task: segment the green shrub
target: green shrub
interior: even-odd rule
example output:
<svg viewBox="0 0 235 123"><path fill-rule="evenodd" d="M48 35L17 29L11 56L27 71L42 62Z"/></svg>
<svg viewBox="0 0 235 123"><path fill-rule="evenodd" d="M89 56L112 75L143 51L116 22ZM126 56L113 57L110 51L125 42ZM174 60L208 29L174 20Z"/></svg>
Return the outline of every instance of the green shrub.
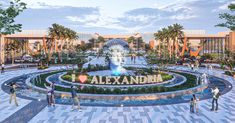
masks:
<svg viewBox="0 0 235 123"><path fill-rule="evenodd" d="M67 74L67 75L62 76L62 79L69 81L72 81L72 76Z"/></svg>

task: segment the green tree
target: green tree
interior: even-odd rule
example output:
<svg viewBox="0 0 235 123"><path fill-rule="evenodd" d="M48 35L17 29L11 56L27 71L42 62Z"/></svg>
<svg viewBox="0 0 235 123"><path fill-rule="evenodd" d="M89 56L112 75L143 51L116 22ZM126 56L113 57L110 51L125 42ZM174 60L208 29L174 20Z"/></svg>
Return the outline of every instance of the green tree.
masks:
<svg viewBox="0 0 235 123"><path fill-rule="evenodd" d="M235 9L235 4L230 4L228 7L228 8L231 12L232 13L227 13L219 14L219 18L222 19L226 20L226 22L218 24L215 26L224 27L225 27L233 31L235 31L235 17L234 13Z"/></svg>
<svg viewBox="0 0 235 123"><path fill-rule="evenodd" d="M21 44L22 42L18 40L12 40L8 42L5 48L5 50L7 54L11 54L12 65L13 63L14 65L14 60L16 51L20 51L19 50L21 46Z"/></svg>
<svg viewBox="0 0 235 123"><path fill-rule="evenodd" d="M129 43L133 43L135 40L134 36L132 36L128 38L127 41Z"/></svg>
<svg viewBox="0 0 235 123"><path fill-rule="evenodd" d="M74 31L61 25L55 23L51 25L53 26L51 27L49 27L49 35L52 39L54 45L53 45L55 48L55 50L58 54L60 61L62 61L61 54L63 50L64 46L65 43L63 42L66 42L67 50L69 49L69 44L73 44L72 42L77 39L78 39L78 35L77 35L76 31ZM49 58L50 60L50 56L49 54ZM60 47L59 45L60 42ZM46 47L45 45L44 47ZM52 46L51 48L53 48ZM52 54L51 52L50 54Z"/></svg>
<svg viewBox="0 0 235 123"><path fill-rule="evenodd" d="M20 1L21 0L13 0L7 8L3 7L2 6L0 3L0 37L3 35L12 34L16 32L17 32L21 31L22 25L20 24L16 24L15 22L15 18L22 12L26 9L26 5L25 3ZM2 64L4 61L2 58L2 57L0 59ZM1 55L2 56L3 51L2 53L2 51L0 51L0 57ZM0 38L0 42L2 42L1 39L2 38ZM3 50L5 49L0 49Z"/></svg>
<svg viewBox="0 0 235 123"><path fill-rule="evenodd" d="M163 33L160 29L157 33L154 33L155 40L160 42L158 44L158 51L159 49L158 53L160 59L161 57L161 44L162 44L164 40Z"/></svg>
<svg viewBox="0 0 235 123"><path fill-rule="evenodd" d="M22 25L23 24L15 24L15 18L22 12L26 9L26 5L25 3L20 1L21 0L13 0L8 7L9 8L4 9L4 7L1 7L2 6L0 3L0 34L0 35L4 34L2 35L8 34L12 34L18 31L21 31Z"/></svg>

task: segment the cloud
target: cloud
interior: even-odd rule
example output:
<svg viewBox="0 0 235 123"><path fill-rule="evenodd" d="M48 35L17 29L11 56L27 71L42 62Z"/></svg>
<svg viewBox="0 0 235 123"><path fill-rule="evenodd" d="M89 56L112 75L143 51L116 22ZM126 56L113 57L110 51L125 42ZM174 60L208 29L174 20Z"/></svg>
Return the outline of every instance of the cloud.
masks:
<svg viewBox="0 0 235 123"><path fill-rule="evenodd" d="M150 2L143 1L139 1L137 6L133 6L133 0L127 1L123 7L119 6L124 3L120 3L120 5L112 4L112 0L103 2L96 1L66 0L22 0L28 3L28 9L16 19L23 24L24 29L36 29L47 28L53 23L58 23L72 28L78 31L104 32L108 33L119 32L121 33L130 32L144 31L151 32L157 31L161 27L165 27L169 25L174 23L178 23L182 24L185 28L194 29L198 29L221 30L213 26L220 22L219 21L218 14L227 10L225 9L228 3L235 1L230 0L168 0L170 1L162 0L152 0L151 5Z"/></svg>

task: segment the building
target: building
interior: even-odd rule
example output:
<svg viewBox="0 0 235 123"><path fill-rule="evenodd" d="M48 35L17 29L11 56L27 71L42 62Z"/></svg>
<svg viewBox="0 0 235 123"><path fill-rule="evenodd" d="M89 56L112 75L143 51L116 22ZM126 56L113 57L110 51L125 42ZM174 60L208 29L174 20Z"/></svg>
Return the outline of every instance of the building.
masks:
<svg viewBox="0 0 235 123"><path fill-rule="evenodd" d="M187 43L182 44L184 45L181 55L182 53L183 55L185 51L189 51L191 56L195 56L202 55L206 53L212 53L216 54L222 58L225 56L225 52L228 51L235 53L235 32L221 32L217 34L206 34L206 30L183 30L184 36L180 39ZM58 46L62 42L58 42L50 47L48 43L52 39L48 36L48 32L45 30L26 30L10 35L2 35L0 38L0 54L1 52L0 63L5 62L5 57L6 53L5 49L9 43L13 40L19 40L25 42L22 51L26 54L33 54L38 53L41 49L58 51ZM111 34L102 35L96 34L82 33L78 32L79 39L73 42L73 46L78 44L83 45L89 42L89 40L93 38L96 39L101 35L105 40L105 41L113 39L120 39L126 41L129 37L133 36L136 40L132 43L128 43L131 50L137 51L145 49L145 43L149 42L151 48L154 49L160 44L156 41L154 37L154 33L145 33L115 34L109 35ZM98 44L97 51L104 46L104 42ZM139 41L142 40L143 42Z"/></svg>
<svg viewBox="0 0 235 123"><path fill-rule="evenodd" d="M149 44L150 49L156 50L158 45L157 41L155 40L151 40L150 39Z"/></svg>
<svg viewBox="0 0 235 123"><path fill-rule="evenodd" d="M220 57L224 57L226 51L230 51L234 53L235 53L235 32L221 32L217 34L205 34L205 32L201 31L194 31L194 33L185 31L184 34L183 40L186 42L189 42L188 46L187 46L190 51L191 56L193 56L202 55L206 53L215 54L219 56Z"/></svg>

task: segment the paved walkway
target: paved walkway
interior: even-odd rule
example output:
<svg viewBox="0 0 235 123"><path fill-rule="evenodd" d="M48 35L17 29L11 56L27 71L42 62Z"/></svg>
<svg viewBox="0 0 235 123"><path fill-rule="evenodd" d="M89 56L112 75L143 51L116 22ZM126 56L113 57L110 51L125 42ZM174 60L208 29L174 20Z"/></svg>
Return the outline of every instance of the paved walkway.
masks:
<svg viewBox="0 0 235 123"><path fill-rule="evenodd" d="M161 122L165 123L169 122L190 123L188 122L211 123L233 123L235 120L235 88L233 88L231 91L222 96L219 100L219 108L218 112L210 112L211 104L211 99L205 100L199 102L199 114L193 114L189 112L189 104L187 103L159 106L132 107L83 107L82 112L76 111L71 111L71 106L65 105L56 105L56 108L50 107L46 107L30 120L29 122L34 123L81 123L157 123ZM0 105L0 121L2 121L13 114L17 111L22 111L21 109L27 105L27 107L34 108L29 106L31 101L21 99L20 106L16 108L13 104L11 105L8 104L8 95L1 90L0 91L1 96ZM210 74L227 80L231 82L233 86L235 87L235 83L234 78L223 75L221 70L213 70L209 71L205 69L200 69L199 72L206 72ZM3 81L16 76L24 73L27 71L15 71L4 75L0 75L0 85ZM183 67L172 67L173 69L186 70L190 70L189 68ZM28 71L28 73L32 72L35 70ZM1 103L3 99L3 104ZM5 115L1 115L5 113Z"/></svg>

